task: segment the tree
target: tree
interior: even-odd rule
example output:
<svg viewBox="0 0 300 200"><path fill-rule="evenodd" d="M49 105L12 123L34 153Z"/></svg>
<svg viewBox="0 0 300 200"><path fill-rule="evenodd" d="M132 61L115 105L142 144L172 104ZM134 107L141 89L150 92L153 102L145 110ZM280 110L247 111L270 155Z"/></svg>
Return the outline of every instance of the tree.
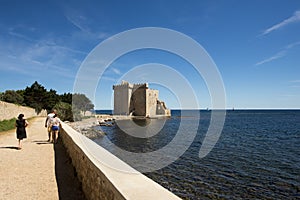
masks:
<svg viewBox="0 0 300 200"><path fill-rule="evenodd" d="M63 102L67 103L72 104L72 94L70 93L65 93L61 95L60 94L59 98L61 102Z"/></svg>
<svg viewBox="0 0 300 200"><path fill-rule="evenodd" d="M45 102L43 102L43 108L47 110L48 111L52 110L55 105L59 102L60 102L60 100L59 96L56 92L56 91L52 89L51 88L49 92L46 92L45 97Z"/></svg>
<svg viewBox="0 0 300 200"><path fill-rule="evenodd" d="M0 100L2 100L13 103L28 106L34 108L38 113L45 109L49 111L53 109L57 109L61 119L65 121L65 120L70 121L77 120L75 121L81 120L81 112L85 112L94 108L94 106L90 100L83 94L76 94L72 95L71 93L65 93L62 95L58 95L56 91L52 89L48 91L42 85L35 81L29 88L28 86L23 90L16 90L18 91L9 90L3 93L0 92Z"/></svg>
<svg viewBox="0 0 300 200"><path fill-rule="evenodd" d="M45 103L47 103L46 94L47 94L47 90L41 85L36 81L30 86L32 87L26 87L25 91L24 92L24 103L28 106L35 108L35 109L38 113L43 109L45 108Z"/></svg>
<svg viewBox="0 0 300 200"><path fill-rule="evenodd" d="M62 121L72 121L70 122L74 121L74 117L73 115L72 108L71 104L69 104L64 102L60 102L56 104L53 108L57 110L57 113L59 117Z"/></svg>
<svg viewBox="0 0 300 200"><path fill-rule="evenodd" d="M22 105L22 104L24 100L23 96L20 95L20 94L13 90L6 90L2 95L1 100L6 102Z"/></svg>
<svg viewBox="0 0 300 200"><path fill-rule="evenodd" d="M94 109L94 105L92 104L91 100L87 98L84 94L82 94L74 93L72 99L72 103L73 109L77 109L84 112L85 115L85 112L90 110L93 109Z"/></svg>
<svg viewBox="0 0 300 200"><path fill-rule="evenodd" d="M24 89L22 90L16 90L16 93L20 95L23 99L23 101L21 105L26 106L26 104L24 102L24 94L25 90Z"/></svg>

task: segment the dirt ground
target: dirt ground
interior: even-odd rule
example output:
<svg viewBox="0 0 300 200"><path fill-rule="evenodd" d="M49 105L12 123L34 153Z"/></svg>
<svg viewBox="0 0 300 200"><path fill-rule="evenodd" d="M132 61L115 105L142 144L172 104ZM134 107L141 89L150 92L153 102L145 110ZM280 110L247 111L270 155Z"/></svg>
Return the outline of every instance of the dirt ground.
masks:
<svg viewBox="0 0 300 200"><path fill-rule="evenodd" d="M48 137L46 128L44 126L45 118L40 117L31 120L29 126L27 128L27 139L23 140L23 148L18 151L15 130L0 133L0 200L34 199L53 200L57 199L64 200L72 199L78 200L85 199L79 181L77 180L76 173L61 141L59 139L57 144L54 144L47 142Z"/></svg>

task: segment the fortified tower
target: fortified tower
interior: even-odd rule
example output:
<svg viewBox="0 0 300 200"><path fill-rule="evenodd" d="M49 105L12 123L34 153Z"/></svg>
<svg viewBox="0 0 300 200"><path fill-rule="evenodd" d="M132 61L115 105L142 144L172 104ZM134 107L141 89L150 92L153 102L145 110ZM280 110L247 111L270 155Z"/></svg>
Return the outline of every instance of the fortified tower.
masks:
<svg viewBox="0 0 300 200"><path fill-rule="evenodd" d="M123 82L119 85L113 85L114 95L114 114L117 115L128 115L130 114L129 110L130 104L130 99L132 94L133 84L131 84L126 81L121 81Z"/></svg>
<svg viewBox="0 0 300 200"><path fill-rule="evenodd" d="M158 99L159 91L157 90L149 89L148 83L138 84L131 84L126 81L122 81L121 85L113 85L114 95L114 115L129 115L149 117L162 116L171 116L170 110L166 107L164 102Z"/></svg>

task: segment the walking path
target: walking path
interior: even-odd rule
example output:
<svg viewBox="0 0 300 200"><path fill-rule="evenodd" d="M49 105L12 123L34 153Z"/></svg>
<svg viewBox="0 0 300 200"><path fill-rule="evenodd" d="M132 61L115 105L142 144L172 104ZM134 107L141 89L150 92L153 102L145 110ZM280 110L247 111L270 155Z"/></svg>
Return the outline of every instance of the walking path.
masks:
<svg viewBox="0 0 300 200"><path fill-rule="evenodd" d="M4 134L0 134L0 200L35 199L51 200L62 199L84 199L79 183L74 174L73 168L62 144L60 140L55 146L51 143L47 142L48 137L46 128L44 126L45 118L38 117L32 120L27 128L27 139L23 140L23 147L21 151L17 149L18 143L16 138L15 129Z"/></svg>

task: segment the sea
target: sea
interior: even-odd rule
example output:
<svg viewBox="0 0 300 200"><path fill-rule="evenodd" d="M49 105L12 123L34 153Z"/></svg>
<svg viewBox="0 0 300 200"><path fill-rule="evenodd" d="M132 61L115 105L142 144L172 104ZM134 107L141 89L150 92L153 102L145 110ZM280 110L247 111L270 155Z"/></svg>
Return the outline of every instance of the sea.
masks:
<svg viewBox="0 0 300 200"><path fill-rule="evenodd" d="M226 111L225 123L220 136L212 150L203 158L199 158L199 152L211 121L211 110L191 110L187 113L180 110L172 110L170 118L164 120L164 124L157 134L150 137L140 138L130 135L117 125L110 127L98 126L94 129L104 131L106 136L94 138L95 142L114 154L118 154L115 150L115 145L129 152L142 153L155 151L170 143L175 136L182 122L197 126L196 134L186 151L176 160L163 168L143 173L147 176L183 199L300 199L300 110L230 110ZM153 121L141 120L134 123L140 126L144 126L162 119L150 119ZM111 114L112 110L98 110L97 113L105 114ZM121 155L116 155L130 165L135 165ZM185 135L189 135L188 128ZM176 147L180 149L180 144Z"/></svg>

